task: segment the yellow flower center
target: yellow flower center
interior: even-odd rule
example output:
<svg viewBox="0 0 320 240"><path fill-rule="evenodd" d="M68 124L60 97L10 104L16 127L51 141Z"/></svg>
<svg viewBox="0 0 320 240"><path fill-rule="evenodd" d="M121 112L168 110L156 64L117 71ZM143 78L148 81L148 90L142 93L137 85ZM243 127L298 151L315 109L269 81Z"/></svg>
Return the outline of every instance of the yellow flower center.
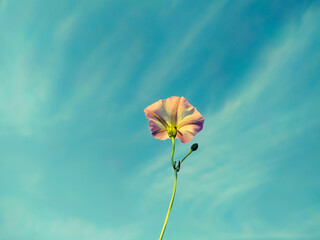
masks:
<svg viewBox="0 0 320 240"><path fill-rule="evenodd" d="M170 138L173 137L175 138L177 133L177 127L173 125L169 125L171 126L167 126L167 131Z"/></svg>

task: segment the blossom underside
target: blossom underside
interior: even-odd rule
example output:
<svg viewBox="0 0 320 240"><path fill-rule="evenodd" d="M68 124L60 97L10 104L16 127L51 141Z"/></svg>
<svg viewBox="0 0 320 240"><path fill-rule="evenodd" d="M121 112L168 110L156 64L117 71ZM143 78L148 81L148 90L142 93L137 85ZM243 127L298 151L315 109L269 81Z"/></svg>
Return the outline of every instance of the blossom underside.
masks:
<svg viewBox="0 0 320 240"><path fill-rule="evenodd" d="M154 103L147 107L144 111L146 116L149 120L149 127L153 136L158 139L163 140L173 137L178 138L184 143L190 142L197 133L202 130L203 126L204 120L203 116L183 97L178 97L174 96L164 100L160 100Z"/></svg>

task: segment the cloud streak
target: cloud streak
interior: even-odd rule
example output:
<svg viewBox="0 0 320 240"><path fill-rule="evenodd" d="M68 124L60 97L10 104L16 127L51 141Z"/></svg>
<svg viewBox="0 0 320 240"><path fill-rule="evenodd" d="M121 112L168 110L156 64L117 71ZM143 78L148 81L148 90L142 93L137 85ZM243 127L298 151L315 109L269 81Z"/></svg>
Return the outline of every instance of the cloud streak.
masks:
<svg viewBox="0 0 320 240"><path fill-rule="evenodd" d="M320 86L312 76L312 72L303 79L300 78L305 69L298 67L294 68L295 64L314 54L306 49L312 47L319 34L319 27L312 23L319 21L319 10L308 9L299 25L289 23L285 29L286 35L277 37L272 45L268 44L262 52L257 63L252 68L245 77L244 83L229 99L224 108L211 116L207 116L203 133L199 133L200 150L184 163L181 174L176 201L176 205L183 205L179 209L184 209L184 215L188 218L196 217L200 222L208 222L205 234L203 239L208 239L205 235L209 234L219 239L262 239L266 238L297 239L313 239L319 236L319 231L311 230L306 222L293 230L288 222L282 226L268 226L266 219L256 216L249 215L247 219L243 219L243 215L232 214L228 222L222 220L229 209L237 210L236 205L241 204L245 209L239 211L251 211L245 202L253 201L260 188L275 184L272 179L275 169L288 160L290 154L282 152L281 145L285 148L292 147L295 142L309 130L319 125L319 114L312 119L307 116L313 113L314 103L318 98L316 91L310 90L307 95L300 96L301 101L294 107L290 107L293 96L303 82L314 84L314 88L319 90ZM155 172L154 166L163 166L159 163L167 158L161 157L148 168L148 174L153 174L153 179L148 196L149 201L156 201L153 196L160 197L159 193L167 192L172 183L166 180L169 176ZM212 226L222 219L218 225L221 229L225 228L224 224L234 223L233 227L240 229L232 233L225 233ZM292 85L291 89L286 89L287 85ZM319 56L312 60L319 61ZM167 193L162 195L165 200ZM302 122L308 120L308 125ZM202 209L206 209L205 215ZM288 151L297 151L292 149Z"/></svg>

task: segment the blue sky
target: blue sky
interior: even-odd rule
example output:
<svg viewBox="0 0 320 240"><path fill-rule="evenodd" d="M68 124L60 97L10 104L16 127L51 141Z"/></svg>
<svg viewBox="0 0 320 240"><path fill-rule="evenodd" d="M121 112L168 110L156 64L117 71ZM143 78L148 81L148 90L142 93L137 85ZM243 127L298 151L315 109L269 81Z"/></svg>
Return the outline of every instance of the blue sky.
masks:
<svg viewBox="0 0 320 240"><path fill-rule="evenodd" d="M179 175L177 193L164 239L187 240L209 240L260 239L266 240L295 239L320 239L320 78L320 1L97 1L13 1L1 0L0 6L0 240L106 240L125 240L158 239L172 192L173 174L170 164L171 142L157 140L151 136L143 110L155 101L173 96L183 96L198 109L205 119L204 129L188 144L177 143L176 160L181 159L194 141L199 143L199 150L186 160Z"/></svg>

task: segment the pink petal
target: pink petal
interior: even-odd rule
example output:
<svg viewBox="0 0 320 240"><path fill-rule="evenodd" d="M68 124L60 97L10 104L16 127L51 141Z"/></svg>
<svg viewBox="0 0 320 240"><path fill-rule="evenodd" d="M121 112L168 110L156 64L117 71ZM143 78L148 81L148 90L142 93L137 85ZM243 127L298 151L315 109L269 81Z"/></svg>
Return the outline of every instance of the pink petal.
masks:
<svg viewBox="0 0 320 240"><path fill-rule="evenodd" d="M169 138L168 134L166 130L168 125L169 127L173 122L177 122L177 110L180 99L180 97L171 97L169 98L164 100L160 100L154 103L147 107L144 111L146 116L149 120L149 127L153 136L156 138L163 140Z"/></svg>
<svg viewBox="0 0 320 240"><path fill-rule="evenodd" d="M183 97L174 96L164 100L160 100L149 106L144 110L146 116L149 120L149 127L153 136L159 139L164 140L169 138L167 131L167 126L176 126L178 131L176 138L178 138L184 143L190 142L195 135L203 128L204 119L200 113Z"/></svg>
<svg viewBox="0 0 320 240"><path fill-rule="evenodd" d="M178 132L177 137L184 143L190 142L195 135L200 131L202 130L204 122L204 119L202 115L183 97L181 97L181 98L178 110L177 122L177 126Z"/></svg>
<svg viewBox="0 0 320 240"><path fill-rule="evenodd" d="M202 130L203 126L203 124L199 125L191 124L184 126L177 131L177 136L175 137L180 139L182 143L186 143L190 142L197 133Z"/></svg>
<svg viewBox="0 0 320 240"><path fill-rule="evenodd" d="M177 111L179 103L181 98L179 97L174 96L164 100L160 100L149 106L145 109L145 112L153 113L157 115L162 117L165 122L170 125L173 123L171 122L176 122L177 120ZM148 116L145 117L149 118Z"/></svg>
<svg viewBox="0 0 320 240"><path fill-rule="evenodd" d="M177 122L178 110L180 103L181 97L173 96L164 100L162 100L163 107L165 108L165 112L167 113L168 120L170 125L176 125Z"/></svg>
<svg viewBox="0 0 320 240"><path fill-rule="evenodd" d="M149 122L149 127L151 131L151 134L156 138L162 140L164 140L169 138L166 128L159 122L153 119L150 119Z"/></svg>
<svg viewBox="0 0 320 240"><path fill-rule="evenodd" d="M161 101L157 101L157 102L149 106L145 109L144 108L145 115L149 120L149 127L153 136L158 139L164 140L170 137L168 136L167 132L166 127L168 124L164 118L162 116L162 103Z"/></svg>

